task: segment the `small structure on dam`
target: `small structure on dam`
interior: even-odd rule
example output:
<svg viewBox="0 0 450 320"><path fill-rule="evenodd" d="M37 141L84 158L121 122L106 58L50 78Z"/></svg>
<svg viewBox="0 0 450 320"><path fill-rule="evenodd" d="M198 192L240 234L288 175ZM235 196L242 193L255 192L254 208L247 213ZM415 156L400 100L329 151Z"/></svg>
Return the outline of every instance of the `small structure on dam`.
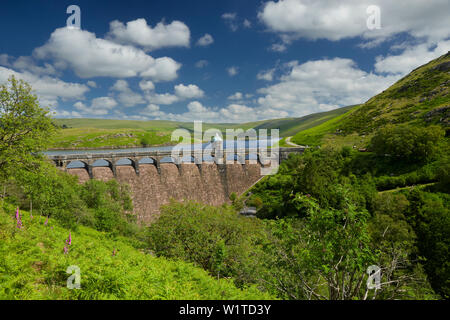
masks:
<svg viewBox="0 0 450 320"><path fill-rule="evenodd" d="M256 149L248 149L241 150L224 150L216 155L213 149L207 158L193 151L189 153L183 152L181 157L174 157L171 151L129 152L82 154L58 155L48 156L58 167L79 178L81 184L90 179L97 179L105 181L115 179L130 186L134 207L134 211L139 221L147 223L155 219L159 214L159 210L162 205L170 203L170 199L181 200L192 200L212 205L221 205L229 201L229 197L232 193L241 194L262 178L265 169L270 169L270 161L280 162L288 158L290 153L302 153L305 148L280 148L265 154L261 153ZM70 164L75 162L82 163L81 167L71 168ZM98 165L99 161L105 164Z"/></svg>

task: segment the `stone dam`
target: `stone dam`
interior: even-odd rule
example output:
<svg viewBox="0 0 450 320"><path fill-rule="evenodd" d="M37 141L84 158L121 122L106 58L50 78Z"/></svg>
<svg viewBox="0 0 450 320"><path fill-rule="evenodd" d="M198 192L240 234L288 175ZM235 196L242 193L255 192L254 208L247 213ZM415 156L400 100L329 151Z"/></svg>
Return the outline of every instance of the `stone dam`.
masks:
<svg viewBox="0 0 450 320"><path fill-rule="evenodd" d="M228 202L231 193L242 194L258 181L273 168L272 163L277 164L287 158L290 153L302 153L305 148L279 148L275 152L271 151L264 156L254 149L255 160L249 160L252 151L247 149L243 152L235 151L231 153L227 151L217 156L212 152L213 161L199 160L193 152L190 156L190 161L184 161L187 155L183 153L183 159L172 157L170 151L163 152L159 151L147 152L59 155L47 156L54 162L56 166L79 178L79 182L83 183L90 179L95 179L106 181L113 179L129 185L134 207L134 212L139 222L148 223L158 217L160 207L169 203L171 199L180 201L191 200L211 205L221 205ZM70 164L75 162L82 163L84 167L70 168ZM106 164L102 166L95 165L100 161Z"/></svg>

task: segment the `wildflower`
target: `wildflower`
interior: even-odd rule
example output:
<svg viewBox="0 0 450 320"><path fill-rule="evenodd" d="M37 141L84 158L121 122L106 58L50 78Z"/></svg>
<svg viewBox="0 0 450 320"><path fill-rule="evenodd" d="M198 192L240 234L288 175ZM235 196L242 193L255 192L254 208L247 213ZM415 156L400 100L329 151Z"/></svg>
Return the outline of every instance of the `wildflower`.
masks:
<svg viewBox="0 0 450 320"><path fill-rule="evenodd" d="M21 229L22 227L22 223L19 211L19 208L17 208L16 213L17 228Z"/></svg>
<svg viewBox="0 0 450 320"><path fill-rule="evenodd" d="M68 249L66 245L65 244L63 251L64 249L64 254L67 254L68 253Z"/></svg>
<svg viewBox="0 0 450 320"><path fill-rule="evenodd" d="M115 256L116 256L116 254L117 252L115 248L114 247L112 255Z"/></svg>
<svg viewBox="0 0 450 320"><path fill-rule="evenodd" d="M44 224L45 225L49 224L48 223L48 217L47 215L46 220Z"/></svg>
<svg viewBox="0 0 450 320"><path fill-rule="evenodd" d="M72 241L71 234L71 232L69 232L68 245L70 246Z"/></svg>

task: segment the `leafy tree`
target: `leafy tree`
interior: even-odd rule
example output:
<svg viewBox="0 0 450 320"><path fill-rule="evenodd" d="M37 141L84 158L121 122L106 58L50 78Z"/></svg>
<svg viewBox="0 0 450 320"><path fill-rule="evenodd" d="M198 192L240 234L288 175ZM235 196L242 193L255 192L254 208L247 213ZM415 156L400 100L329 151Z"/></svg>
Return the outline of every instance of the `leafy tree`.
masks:
<svg viewBox="0 0 450 320"><path fill-rule="evenodd" d="M22 80L18 80L12 75L7 83L0 85L0 174L5 175L9 169L14 169L17 165L29 167L35 160L39 152L46 149L49 139L56 129L50 118L48 109L40 108L37 96L33 94L30 86Z"/></svg>
<svg viewBox="0 0 450 320"><path fill-rule="evenodd" d="M395 126L391 125L387 125L379 130L371 140L369 148L378 155L383 156L387 154L393 157L402 159L411 162L418 162L429 161L435 156L439 149L439 143L445 134L444 130L439 126L421 127L417 127L406 125L399 125Z"/></svg>
<svg viewBox="0 0 450 320"><path fill-rule="evenodd" d="M162 207L160 218L149 226L147 235L149 249L161 256L192 262L210 272L213 276L232 277L238 285L254 282L261 264L257 258L258 244L265 235L263 225L260 220L239 216L230 206L214 207L192 202L182 203L173 202L169 205Z"/></svg>
<svg viewBox="0 0 450 320"><path fill-rule="evenodd" d="M368 223L369 213L362 211L357 211L351 203L347 201L347 207L341 210L327 209L321 209L316 200L309 196L296 194L296 202L298 207L307 211L307 217L303 219L287 219L271 222L272 236L267 245L266 251L268 255L265 260L272 275L266 278L275 288L284 293L284 298L297 299L347 299L362 298L365 286L366 268L376 261L376 254L371 250L368 229Z"/></svg>

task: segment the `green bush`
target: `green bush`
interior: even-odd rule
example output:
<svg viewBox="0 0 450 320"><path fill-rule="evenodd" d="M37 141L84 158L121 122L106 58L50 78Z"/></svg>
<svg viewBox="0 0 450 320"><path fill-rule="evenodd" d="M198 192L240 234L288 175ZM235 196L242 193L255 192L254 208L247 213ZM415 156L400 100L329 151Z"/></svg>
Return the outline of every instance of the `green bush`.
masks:
<svg viewBox="0 0 450 320"><path fill-rule="evenodd" d="M399 158L409 162L423 162L432 160L433 158L439 150L439 143L443 138L445 134L444 130L440 126L420 127L415 127L407 125L396 125L398 126L388 125L379 130L371 140L369 148L379 156L383 156L387 154L394 158Z"/></svg>
<svg viewBox="0 0 450 320"><path fill-rule="evenodd" d="M158 255L192 262L218 277L233 277L238 285L252 282L257 273L258 263L254 261L257 249L255 245L264 235L264 229L261 221L254 219L240 216L230 206L214 207L191 202L185 203L179 203L173 202L172 204L162 207L159 219L148 227L148 247Z"/></svg>

